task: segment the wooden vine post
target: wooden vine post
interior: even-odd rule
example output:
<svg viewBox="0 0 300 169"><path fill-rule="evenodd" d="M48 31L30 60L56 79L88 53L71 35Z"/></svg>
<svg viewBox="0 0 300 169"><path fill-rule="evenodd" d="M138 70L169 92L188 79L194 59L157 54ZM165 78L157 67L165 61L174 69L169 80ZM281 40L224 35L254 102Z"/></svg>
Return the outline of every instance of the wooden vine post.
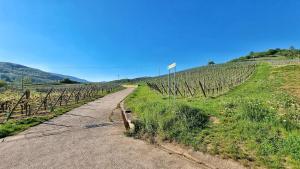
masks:
<svg viewBox="0 0 300 169"><path fill-rule="evenodd" d="M41 108L44 107L44 110L47 110L48 105L47 102L48 104L48 99L53 90L53 88L51 88L46 95L42 101L40 105L37 109L35 113L38 113Z"/></svg>
<svg viewBox="0 0 300 169"><path fill-rule="evenodd" d="M185 80L185 84L191 96L193 96L193 94L189 86Z"/></svg>
<svg viewBox="0 0 300 169"><path fill-rule="evenodd" d="M200 88L205 98L206 97L207 97L203 86L200 80L199 82Z"/></svg>
<svg viewBox="0 0 300 169"><path fill-rule="evenodd" d="M20 104L24 97L28 98L27 97L29 98L30 96L30 91L28 90L26 90L17 102L13 107L9 113L7 115L6 121L8 121L15 110L19 104Z"/></svg>
<svg viewBox="0 0 300 169"><path fill-rule="evenodd" d="M61 101L64 94L66 90L67 89L64 89L58 98L51 107L50 111L51 110L52 112L58 103L59 102Z"/></svg>

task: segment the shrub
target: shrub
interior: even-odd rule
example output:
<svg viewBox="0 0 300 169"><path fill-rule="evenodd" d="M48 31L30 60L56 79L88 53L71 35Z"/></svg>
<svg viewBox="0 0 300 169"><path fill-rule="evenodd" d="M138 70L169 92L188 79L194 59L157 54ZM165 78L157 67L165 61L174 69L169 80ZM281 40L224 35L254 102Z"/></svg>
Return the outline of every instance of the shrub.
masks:
<svg viewBox="0 0 300 169"><path fill-rule="evenodd" d="M173 106L169 106L166 110L164 117L159 119L161 133L164 137L171 140L175 140L179 142L182 142L186 144L192 143L195 140L192 140L194 136L200 132L206 126L208 121L208 117L202 110L188 106L183 104Z"/></svg>
<svg viewBox="0 0 300 169"><path fill-rule="evenodd" d="M141 138L141 137L144 133L144 128L145 128L144 124L141 120L137 119L133 120L132 123L134 123L134 129L128 132L126 132L127 136L132 136L136 138Z"/></svg>
<svg viewBox="0 0 300 169"><path fill-rule="evenodd" d="M67 78L65 80L64 78L61 82L60 80L60 83L65 84L78 84L79 82L71 80Z"/></svg>
<svg viewBox="0 0 300 169"><path fill-rule="evenodd" d="M5 81L1 80L0 81L0 88L5 87L7 85Z"/></svg>
<svg viewBox="0 0 300 169"><path fill-rule="evenodd" d="M210 61L209 60L208 65L214 65L216 63L214 61Z"/></svg>
<svg viewBox="0 0 300 169"><path fill-rule="evenodd" d="M176 116L183 120L185 126L187 130L199 129L203 129L206 124L208 120L208 116L202 111L199 109L190 107L186 105L178 105L180 106L176 106L174 110Z"/></svg>
<svg viewBox="0 0 300 169"><path fill-rule="evenodd" d="M139 115L139 120L132 121L135 123L135 130L130 134L139 137L143 134L147 134L149 136L153 137L159 134L164 139L175 140L179 142L190 143L190 141L186 141L193 138L195 134L201 130L205 127L208 121L208 117L202 110L195 108L189 106L184 104L172 105L165 106L159 102L153 102L139 107Z"/></svg>

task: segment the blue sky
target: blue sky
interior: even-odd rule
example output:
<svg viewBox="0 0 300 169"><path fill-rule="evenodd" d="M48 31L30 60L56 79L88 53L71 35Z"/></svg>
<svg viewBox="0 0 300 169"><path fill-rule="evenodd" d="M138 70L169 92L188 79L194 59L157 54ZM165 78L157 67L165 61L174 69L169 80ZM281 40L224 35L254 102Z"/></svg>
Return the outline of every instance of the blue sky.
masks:
<svg viewBox="0 0 300 169"><path fill-rule="evenodd" d="M167 73L166 66L176 60L179 69L183 69L206 64L210 60L220 63L253 51L259 51L271 48L287 48L292 45L300 48L300 1L296 0L17 0L0 0L0 61L7 61L31 66L52 72L76 76L92 81L100 81L117 79L119 73L121 78L157 75L160 69L162 73Z"/></svg>

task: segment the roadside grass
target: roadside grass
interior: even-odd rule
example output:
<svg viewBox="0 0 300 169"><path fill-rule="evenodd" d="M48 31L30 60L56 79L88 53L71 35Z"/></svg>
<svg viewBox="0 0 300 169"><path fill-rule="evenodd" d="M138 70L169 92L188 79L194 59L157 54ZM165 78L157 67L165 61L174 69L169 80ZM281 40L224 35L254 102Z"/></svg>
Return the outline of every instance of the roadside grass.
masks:
<svg viewBox="0 0 300 169"><path fill-rule="evenodd" d="M219 97L213 98L196 98L178 99L169 103L167 98L151 90L145 85L140 86L135 92L128 97L125 103L135 113L137 126L132 134L136 137L148 138L153 141L155 136L163 140L173 141L193 147L194 149L216 155L220 155L225 158L231 158L239 161L246 166L274 168L296 168L300 166L300 117L299 102L286 91L291 91L286 85L295 84L299 87L299 81L291 82L295 79L299 78L300 70L300 65L295 66L273 67L268 64L260 64L253 76L245 83L239 86L227 93Z"/></svg>
<svg viewBox="0 0 300 169"><path fill-rule="evenodd" d="M79 101L78 104L72 104L59 107L53 110L53 112L50 112L42 115L38 115L20 119L12 119L2 124L0 124L0 138L4 138L5 137L14 135L23 131L29 128L42 123L51 119L57 117L61 115L85 104L105 96L106 95L110 93L99 93L98 97L90 99ZM117 91L112 91L115 92Z"/></svg>

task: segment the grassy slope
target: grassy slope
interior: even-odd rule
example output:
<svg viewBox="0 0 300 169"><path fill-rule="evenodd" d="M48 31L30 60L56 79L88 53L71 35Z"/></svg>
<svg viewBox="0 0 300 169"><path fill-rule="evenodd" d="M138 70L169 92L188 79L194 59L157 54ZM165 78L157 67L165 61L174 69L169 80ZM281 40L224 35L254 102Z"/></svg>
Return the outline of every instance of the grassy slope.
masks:
<svg viewBox="0 0 300 169"><path fill-rule="evenodd" d="M299 79L300 70L300 66L271 67L270 65L265 64L258 66L254 75L244 84L238 87L226 94L216 98L179 99L174 103L169 104L168 100L145 86L139 87L126 101L126 105L136 112L138 117L137 128L133 134L137 137L144 136L150 137L157 136L162 139L171 140L194 147L195 149L213 154L217 154L238 160L246 165L263 166L270 168L284 168L288 166L294 168L300 165L300 139L299 124L300 118L299 105L297 109L297 102L285 90L292 91L292 89L286 87L290 79Z"/></svg>

